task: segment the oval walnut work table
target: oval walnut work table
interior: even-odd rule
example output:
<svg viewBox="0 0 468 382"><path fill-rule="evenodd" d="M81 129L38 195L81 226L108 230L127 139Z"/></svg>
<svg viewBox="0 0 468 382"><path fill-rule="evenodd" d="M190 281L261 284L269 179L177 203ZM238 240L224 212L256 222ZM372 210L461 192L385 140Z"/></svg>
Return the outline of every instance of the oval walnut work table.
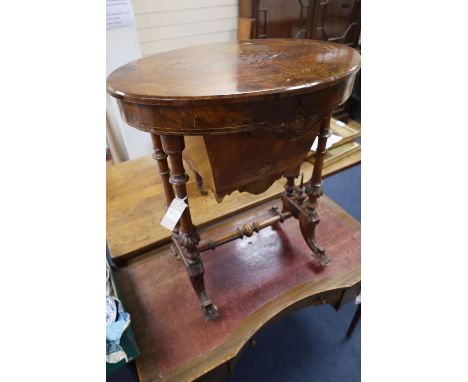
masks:
<svg viewBox="0 0 468 382"><path fill-rule="evenodd" d="M262 229L292 217L298 219L301 232L315 259L323 267L330 261L324 250L315 240L315 228L319 220L316 210L318 198L322 195L321 176L331 113L350 96L356 74L359 69L360 57L355 50L343 45L312 40L262 39L200 46L176 50L147 57L122 66L107 78L107 91L117 99L123 119L132 126L151 134L154 147L154 157L158 163L168 205L176 197L183 200L187 197L186 184L188 178L183 165L183 157L194 172L201 192L204 185L211 188L218 201L235 190L258 194L264 192L277 178L286 177L282 212L273 208L269 219L244 225L221 237L201 241L190 215L190 209L186 208L173 234L174 253L185 264L206 320L218 318L218 311L205 292L203 266L200 253L245 236L251 236ZM299 169L317 135L318 145L312 178L306 181L294 182L299 175Z"/></svg>

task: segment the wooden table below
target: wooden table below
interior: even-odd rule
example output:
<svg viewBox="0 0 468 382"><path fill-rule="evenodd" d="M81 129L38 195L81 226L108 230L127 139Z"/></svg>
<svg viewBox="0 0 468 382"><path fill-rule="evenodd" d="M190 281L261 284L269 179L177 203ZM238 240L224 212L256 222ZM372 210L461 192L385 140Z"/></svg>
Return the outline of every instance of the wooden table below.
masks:
<svg viewBox="0 0 468 382"><path fill-rule="evenodd" d="M165 212L165 198L163 189L155 160L148 156L141 158L117 164L107 168L107 240L111 256L114 262L119 263L149 250L170 242L172 233L159 224ZM277 197L284 192L284 179L279 179L264 193L257 195L236 192L225 197L222 203L217 203L211 191L205 196L200 195L196 188L195 177L192 173L187 184L188 193L190 197L190 207L193 212L193 219L196 226L202 227ZM360 163L361 154L360 149L336 159L332 155L329 162L325 161L323 176L326 177ZM301 168L305 175L305 180L311 177L313 165L308 162L304 162Z"/></svg>
<svg viewBox="0 0 468 382"><path fill-rule="evenodd" d="M220 380L232 370L234 362L243 348L257 331L277 317L305 306L327 303L336 307L352 298L360 291L360 225L332 201L324 197L319 205L320 223L317 229L317 238L327 250L332 262L323 270L314 260L295 221L289 220L280 225L269 227L253 237L235 241L202 255L206 271L205 283L212 300L219 310L220 318L214 321L205 322L201 315L183 265L175 259L167 245L151 251L130 261L115 272L126 309L130 312L141 354L137 361L137 368L141 381L189 381L202 377L211 380ZM258 220L267 216L267 209L273 205L280 205L280 200L270 200L230 218L208 226L200 230L201 236L210 237L227 231L241 222Z"/></svg>

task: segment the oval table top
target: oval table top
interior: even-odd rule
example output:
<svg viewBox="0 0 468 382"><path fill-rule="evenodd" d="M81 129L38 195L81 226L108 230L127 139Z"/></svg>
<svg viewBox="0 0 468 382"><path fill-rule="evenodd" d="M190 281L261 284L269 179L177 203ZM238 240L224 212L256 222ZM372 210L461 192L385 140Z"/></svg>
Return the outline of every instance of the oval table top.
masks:
<svg viewBox="0 0 468 382"><path fill-rule="evenodd" d="M260 100L283 95L292 95L308 93L330 86L355 74L360 68L360 56L357 51L344 45L327 42L304 39L260 39L244 41L211 44L179 49L152 55L129 63L112 72L107 79L107 91L114 97L130 103L153 105L201 105L205 103L239 103Z"/></svg>

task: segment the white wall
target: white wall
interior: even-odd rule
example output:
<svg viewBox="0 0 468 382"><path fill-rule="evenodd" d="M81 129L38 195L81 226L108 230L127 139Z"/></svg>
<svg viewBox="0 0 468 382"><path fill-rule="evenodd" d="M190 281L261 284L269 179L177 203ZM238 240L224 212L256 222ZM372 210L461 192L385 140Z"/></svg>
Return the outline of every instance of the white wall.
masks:
<svg viewBox="0 0 468 382"><path fill-rule="evenodd" d="M114 98L107 94L107 116L113 135L119 146L123 159L133 159L141 156L146 155L152 151L152 144L149 135L134 128L125 123L121 117L117 104ZM118 28L107 30L106 39L106 67L107 75L119 67L131 61L141 58L141 51L135 25L130 27Z"/></svg>
<svg viewBox="0 0 468 382"><path fill-rule="evenodd" d="M236 41L238 10L238 0L133 0L133 5L138 35L143 56L159 52L185 47L215 42Z"/></svg>

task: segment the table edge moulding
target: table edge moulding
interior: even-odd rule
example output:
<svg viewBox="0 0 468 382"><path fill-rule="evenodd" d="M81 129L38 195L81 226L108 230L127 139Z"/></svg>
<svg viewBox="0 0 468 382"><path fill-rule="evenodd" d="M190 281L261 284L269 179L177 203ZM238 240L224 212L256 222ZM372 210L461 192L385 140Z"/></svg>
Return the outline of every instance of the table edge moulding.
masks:
<svg viewBox="0 0 468 382"><path fill-rule="evenodd" d="M199 254L243 237L249 237L263 229L293 217L299 221L299 228L316 261L324 268L330 260L315 238L315 228L318 223L317 200L323 193L321 185L323 164L330 124L331 113L350 96L356 74L360 66L360 54L353 49L343 45L313 40L263 39L205 45L175 50L146 57L123 66L109 75L106 90L117 99L123 119L132 126L152 134L154 157L158 164L168 204L175 198L188 201L187 186L188 176L184 167L184 160L194 172L201 193L205 184L212 190L218 202L234 191L262 194L282 175L286 178L285 191L282 197L282 209L271 209L269 218L244 225L218 238L201 239L192 220L190 207L185 209L172 235L174 253L186 268L206 320L216 319L219 315L216 307L209 298L205 289L203 263ZM318 142L311 179L295 181L300 175L300 166L305 159L315 138Z"/></svg>

